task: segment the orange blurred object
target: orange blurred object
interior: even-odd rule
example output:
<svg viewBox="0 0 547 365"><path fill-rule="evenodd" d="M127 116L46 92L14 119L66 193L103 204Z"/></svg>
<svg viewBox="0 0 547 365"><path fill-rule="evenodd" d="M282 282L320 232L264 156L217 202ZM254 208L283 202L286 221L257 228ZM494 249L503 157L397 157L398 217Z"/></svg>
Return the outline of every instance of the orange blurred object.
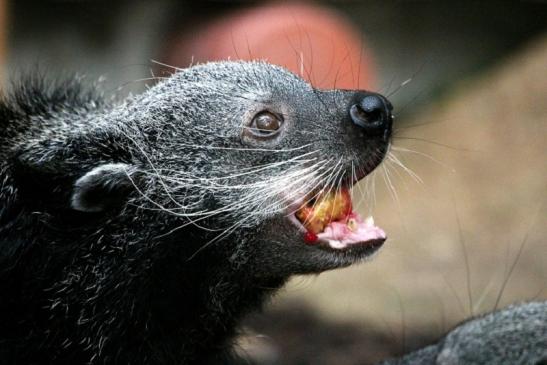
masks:
<svg viewBox="0 0 547 365"><path fill-rule="evenodd" d="M333 10L310 3L269 3L223 15L195 30L190 34L186 33L176 37L168 50L165 62L173 66L185 67L192 63L228 59L255 60L259 59L283 66L306 79L317 88L330 89L374 89L374 75L370 51L366 48L360 35L344 17Z"/></svg>

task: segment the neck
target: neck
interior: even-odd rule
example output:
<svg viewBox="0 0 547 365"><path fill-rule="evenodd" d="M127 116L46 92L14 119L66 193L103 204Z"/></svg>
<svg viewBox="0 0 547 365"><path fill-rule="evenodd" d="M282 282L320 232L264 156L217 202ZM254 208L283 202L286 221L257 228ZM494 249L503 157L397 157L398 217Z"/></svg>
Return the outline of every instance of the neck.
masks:
<svg viewBox="0 0 547 365"><path fill-rule="evenodd" d="M236 325L246 313L259 308L267 297L284 284L285 279L258 279L249 272L240 268L236 271L231 264L218 258L214 260L211 255L203 255L202 258L194 257L196 261L181 272L185 277L162 284L158 283L152 304L152 312L155 317L149 338L154 341L153 348L157 355L173 358L173 354L180 354L180 358L188 362L205 363L216 363L230 354L231 342L236 333ZM160 278L170 277L174 263L165 262L162 266ZM171 296L167 302L166 293Z"/></svg>
<svg viewBox="0 0 547 365"><path fill-rule="evenodd" d="M203 242L203 236L187 234L172 241L152 244L142 231L134 232L135 236L120 239L125 243L102 240L99 246L97 239L106 237L105 231L82 235L79 246L81 251L77 257L70 252L60 251L47 262L43 260L44 252L51 247L50 241L61 247L74 244L73 237L65 243L62 238L64 230L58 229L54 235L42 236L43 244L34 242L34 249L26 253L25 266L14 266L0 277L0 283L5 282L12 299L6 303L4 330L15 338L9 352L22 363L40 362L45 359L61 363L85 363L95 354L98 363L132 363L154 364L171 363L200 364L223 363L222 359L230 354L230 342L235 335L237 322L248 312L258 308L267 297L285 282L282 278L258 278L247 262L232 263L227 253L234 249L235 243L225 241L217 243L188 259ZM80 275L79 280L67 280L67 268ZM33 267L42 274L39 278L27 266ZM23 297L21 292L32 294L32 300ZM61 341L67 338L72 339L68 346ZM96 259L92 264L88 260L91 254ZM24 290L19 288L25 282Z"/></svg>

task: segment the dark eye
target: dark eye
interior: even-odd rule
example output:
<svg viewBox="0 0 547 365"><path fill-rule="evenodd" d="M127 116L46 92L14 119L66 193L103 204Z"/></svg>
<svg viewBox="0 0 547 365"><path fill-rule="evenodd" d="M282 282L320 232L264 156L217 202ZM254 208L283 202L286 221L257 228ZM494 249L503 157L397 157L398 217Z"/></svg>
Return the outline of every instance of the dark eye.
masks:
<svg viewBox="0 0 547 365"><path fill-rule="evenodd" d="M283 123L283 119L281 116L268 111L263 111L254 116L249 129L255 136L263 137L267 137L275 135L280 129Z"/></svg>

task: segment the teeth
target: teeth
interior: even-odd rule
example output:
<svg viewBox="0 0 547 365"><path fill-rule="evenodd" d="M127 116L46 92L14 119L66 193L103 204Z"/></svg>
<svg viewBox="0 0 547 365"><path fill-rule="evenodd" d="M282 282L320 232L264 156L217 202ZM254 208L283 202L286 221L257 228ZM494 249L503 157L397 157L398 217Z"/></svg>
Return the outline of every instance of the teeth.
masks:
<svg viewBox="0 0 547 365"><path fill-rule="evenodd" d="M355 232L355 231L357 228L357 223L355 219L351 218L349 220L348 218L347 226L351 231Z"/></svg>
<svg viewBox="0 0 547 365"><path fill-rule="evenodd" d="M369 227L373 227L374 225L374 218L371 216L370 216L365 219L365 224Z"/></svg>

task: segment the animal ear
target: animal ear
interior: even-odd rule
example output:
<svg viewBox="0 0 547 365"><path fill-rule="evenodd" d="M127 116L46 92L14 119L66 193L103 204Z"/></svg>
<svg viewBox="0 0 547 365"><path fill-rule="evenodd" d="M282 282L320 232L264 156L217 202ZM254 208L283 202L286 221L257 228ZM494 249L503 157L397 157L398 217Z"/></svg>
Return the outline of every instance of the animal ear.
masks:
<svg viewBox="0 0 547 365"><path fill-rule="evenodd" d="M130 165L122 163L113 163L109 164L104 164L94 168L86 173L75 181L70 201L71 207L76 210L84 212L100 212L119 205L125 198L127 194L134 186L133 180L130 175L135 172L135 168Z"/></svg>

